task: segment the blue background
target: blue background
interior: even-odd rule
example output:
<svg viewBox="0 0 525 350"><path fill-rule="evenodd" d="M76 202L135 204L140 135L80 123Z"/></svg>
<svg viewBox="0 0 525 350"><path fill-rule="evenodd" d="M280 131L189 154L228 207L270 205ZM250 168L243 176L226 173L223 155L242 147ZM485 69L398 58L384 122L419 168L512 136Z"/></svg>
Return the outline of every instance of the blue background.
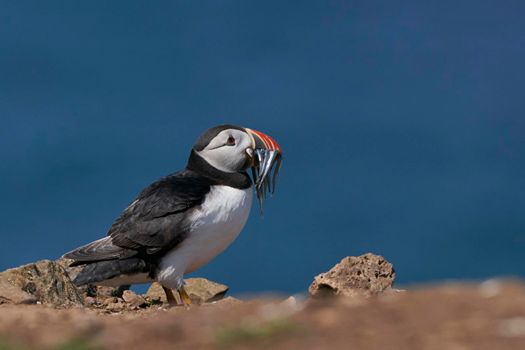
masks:
<svg viewBox="0 0 525 350"><path fill-rule="evenodd" d="M223 254L196 274L229 284L233 293L268 291L294 292L306 290L313 277L347 256L371 251L383 255L395 265L399 283L412 283L454 278L476 279L499 275L524 275L525 259L525 68L525 2L521 1L321 1L313 2L185 1L147 2L131 1L0 1L0 235L0 270L44 258L56 258L66 251L104 235L114 219L142 188L161 176L181 169L197 136L209 127L226 122L261 130L279 140L286 154L276 195L268 201L265 215L261 218L255 205L247 226L236 242Z"/></svg>

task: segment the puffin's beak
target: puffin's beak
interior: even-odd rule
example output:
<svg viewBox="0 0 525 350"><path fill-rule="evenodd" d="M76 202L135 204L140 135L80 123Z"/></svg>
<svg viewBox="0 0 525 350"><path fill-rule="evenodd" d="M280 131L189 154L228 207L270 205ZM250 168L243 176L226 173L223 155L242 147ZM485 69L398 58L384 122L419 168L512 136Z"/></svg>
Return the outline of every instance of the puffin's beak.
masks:
<svg viewBox="0 0 525 350"><path fill-rule="evenodd" d="M252 129L246 128L246 132L252 137L254 154L252 156L252 174L255 184L258 199L262 211L266 191L274 194L278 174L280 169L282 157L282 149L276 140L269 136L261 132ZM270 176L272 172L274 173Z"/></svg>

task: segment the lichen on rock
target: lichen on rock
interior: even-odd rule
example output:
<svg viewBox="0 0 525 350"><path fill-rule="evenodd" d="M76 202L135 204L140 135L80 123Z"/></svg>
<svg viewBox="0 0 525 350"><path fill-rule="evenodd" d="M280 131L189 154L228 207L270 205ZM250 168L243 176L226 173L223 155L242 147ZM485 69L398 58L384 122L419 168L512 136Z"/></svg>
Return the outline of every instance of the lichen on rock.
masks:
<svg viewBox="0 0 525 350"><path fill-rule="evenodd" d="M56 262L48 260L42 260L37 262L10 269L0 273L0 303L29 304L39 302L43 304L48 304L56 306L63 306L82 305L82 299L77 289L71 281L67 273L63 267Z"/></svg>

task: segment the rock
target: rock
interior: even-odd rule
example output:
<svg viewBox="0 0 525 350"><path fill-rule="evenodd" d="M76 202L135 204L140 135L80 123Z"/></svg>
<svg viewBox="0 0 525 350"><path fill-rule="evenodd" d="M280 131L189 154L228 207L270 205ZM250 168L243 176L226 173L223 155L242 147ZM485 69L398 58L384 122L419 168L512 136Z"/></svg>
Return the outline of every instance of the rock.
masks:
<svg viewBox="0 0 525 350"><path fill-rule="evenodd" d="M82 305L82 299L77 289L73 284L62 266L54 261L43 260L38 262L7 270L0 273L0 303L12 303L19 304L39 302L43 304L48 304L56 306L75 305Z"/></svg>
<svg viewBox="0 0 525 350"><path fill-rule="evenodd" d="M186 281L185 289L193 302L200 303L211 302L223 299L229 289L226 285L221 284L208 280L204 278L192 278L184 280Z"/></svg>
<svg viewBox="0 0 525 350"><path fill-rule="evenodd" d="M392 287L395 279L395 272L392 264L387 261L381 256L368 253L357 257L350 256L343 259L330 270L315 277L313 282L309 288L309 292L313 297L326 296L371 296L382 292Z"/></svg>
<svg viewBox="0 0 525 350"><path fill-rule="evenodd" d="M0 304L10 303L17 304L35 304L38 300L36 297L28 293L23 290L18 286L12 284L5 279L0 277Z"/></svg>
<svg viewBox="0 0 525 350"><path fill-rule="evenodd" d="M108 311L111 312L120 312L126 309L126 304L121 298L115 297L111 297L106 299L103 303L104 308Z"/></svg>
<svg viewBox="0 0 525 350"><path fill-rule="evenodd" d="M159 283L155 282L153 283L152 283L150 287L144 295L144 297L153 303L167 303L167 301L165 293L162 287Z"/></svg>
<svg viewBox="0 0 525 350"><path fill-rule="evenodd" d="M84 304L87 306L95 306L97 303L97 299L93 297L89 296L88 296L84 298Z"/></svg>
<svg viewBox="0 0 525 350"><path fill-rule="evenodd" d="M236 305L244 303L245 302L241 300L230 296L226 297L225 297L222 299L209 303L209 305L213 305L218 306L216 305L227 306Z"/></svg>
<svg viewBox="0 0 525 350"><path fill-rule="evenodd" d="M71 259L61 258L54 261L57 263L66 271L71 281L73 281L76 277L82 270L85 267L81 266L74 266L72 267L69 265L75 261Z"/></svg>
<svg viewBox="0 0 525 350"><path fill-rule="evenodd" d="M133 308L137 308L145 306L147 304L145 299L141 296L130 290L125 290L124 292L123 290L122 298L129 306Z"/></svg>
<svg viewBox="0 0 525 350"><path fill-rule="evenodd" d="M62 258L55 260L61 267L62 266L68 275L69 278L72 282L83 269L85 267L81 265L79 266L74 266L72 267L69 265L75 261L71 259ZM76 286L79 294L84 297L96 297L96 286L88 285L84 285L82 286Z"/></svg>
<svg viewBox="0 0 525 350"><path fill-rule="evenodd" d="M223 299L229 288L227 286L202 278L190 278L185 280L185 288L192 301L197 304L216 301L221 299ZM160 302L165 303L167 302L165 294L161 285L155 282L150 287L145 295L149 299L153 302ZM178 294L174 292L175 295Z"/></svg>
<svg viewBox="0 0 525 350"><path fill-rule="evenodd" d="M298 311L302 309L304 300L298 300L295 296L291 296L286 299L281 302L280 301L280 306L286 309L292 309L290 310Z"/></svg>

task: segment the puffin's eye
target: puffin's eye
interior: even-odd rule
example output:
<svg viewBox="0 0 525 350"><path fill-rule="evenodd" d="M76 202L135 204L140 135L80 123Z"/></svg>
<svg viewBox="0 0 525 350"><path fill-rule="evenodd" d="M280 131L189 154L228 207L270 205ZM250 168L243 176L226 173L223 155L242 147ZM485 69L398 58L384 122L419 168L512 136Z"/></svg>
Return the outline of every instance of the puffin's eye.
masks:
<svg viewBox="0 0 525 350"><path fill-rule="evenodd" d="M226 143L228 145L235 145L235 138L233 136L229 136Z"/></svg>

